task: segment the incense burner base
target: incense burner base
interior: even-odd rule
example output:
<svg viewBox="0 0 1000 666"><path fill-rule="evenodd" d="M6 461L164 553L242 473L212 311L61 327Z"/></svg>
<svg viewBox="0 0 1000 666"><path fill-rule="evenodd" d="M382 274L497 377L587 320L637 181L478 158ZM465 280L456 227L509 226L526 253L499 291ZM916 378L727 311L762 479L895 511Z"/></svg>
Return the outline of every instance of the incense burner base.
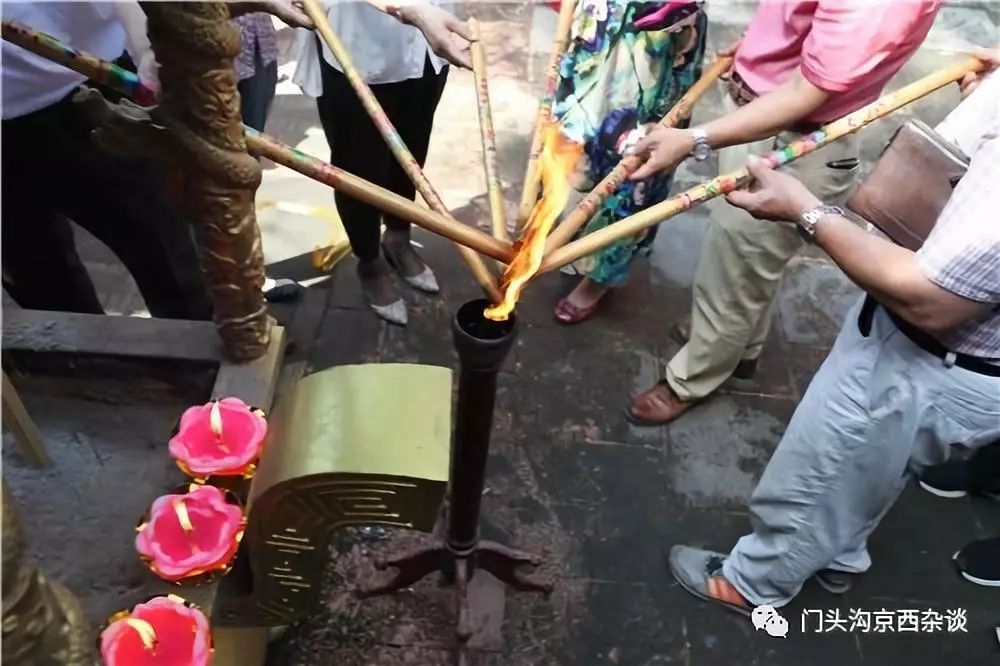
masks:
<svg viewBox="0 0 1000 666"><path fill-rule="evenodd" d="M468 593L468 583L478 570L483 570L517 591L539 592L547 596L555 587L551 578L533 575L524 571L522 567L538 567L545 560L539 555L518 550L494 542L481 541L466 553L457 553L442 541L438 541L397 555L375 556L374 565L377 570L396 569L394 576L385 581L375 581L360 590L360 596L371 597L392 593L410 586L432 573L440 572L448 582L454 584L458 605L458 619L456 634L460 645L464 645L474 634L470 604L475 601Z"/></svg>

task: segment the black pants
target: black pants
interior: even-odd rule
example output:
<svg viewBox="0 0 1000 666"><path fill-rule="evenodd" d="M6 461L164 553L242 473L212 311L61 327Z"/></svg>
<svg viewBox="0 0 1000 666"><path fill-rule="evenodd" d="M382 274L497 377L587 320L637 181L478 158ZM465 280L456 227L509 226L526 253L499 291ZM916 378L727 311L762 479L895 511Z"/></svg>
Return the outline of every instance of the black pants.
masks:
<svg viewBox="0 0 1000 666"><path fill-rule="evenodd" d="M415 187L395 159L343 74L331 66L320 54L323 94L317 101L320 119L331 151L331 164L410 199L415 196ZM422 167L426 159L435 112L447 79L448 68L436 75L428 58L422 78L370 87L416 160ZM380 220L388 229L409 229L409 222L390 215L383 215L378 209L336 191L335 201L355 255L359 260L373 260L379 256Z"/></svg>
<svg viewBox="0 0 1000 666"><path fill-rule="evenodd" d="M258 131L264 131L265 126L269 111L275 95L277 80L277 61L264 65L262 61L259 50L255 50L255 73L251 76L238 82L238 89L241 99L241 112L243 123Z"/></svg>
<svg viewBox="0 0 1000 666"><path fill-rule="evenodd" d="M107 245L132 273L152 316L165 318L210 319L211 307L200 273L189 225L175 214L163 195L160 174L146 162L121 159L103 152L90 140L91 122L68 99L22 117L2 121L2 162L0 166L3 286L17 303L25 308L94 313L104 312L93 285L76 252L69 219L82 226Z"/></svg>

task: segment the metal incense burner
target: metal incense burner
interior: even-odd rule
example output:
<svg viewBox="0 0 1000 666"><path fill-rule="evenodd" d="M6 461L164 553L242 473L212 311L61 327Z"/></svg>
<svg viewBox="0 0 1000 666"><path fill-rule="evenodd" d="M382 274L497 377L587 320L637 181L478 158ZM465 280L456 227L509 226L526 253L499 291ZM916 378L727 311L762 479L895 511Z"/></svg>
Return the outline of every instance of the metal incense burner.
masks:
<svg viewBox="0 0 1000 666"><path fill-rule="evenodd" d="M517 323L514 315L502 322L487 320L482 312L490 304L485 298L464 303L452 321L453 341L460 360L459 388L449 476L450 490L444 539L400 555L377 558L374 563L377 569L396 568L395 576L386 583L367 588L362 594L371 596L389 593L409 586L433 572L440 571L448 581L455 584L459 610L457 635L460 642L465 643L473 634L467 587L477 570L484 570L516 590L550 593L553 586L551 580L531 577L522 570L521 566L538 566L543 560L540 556L479 539L479 519L490 442L498 374L516 337Z"/></svg>

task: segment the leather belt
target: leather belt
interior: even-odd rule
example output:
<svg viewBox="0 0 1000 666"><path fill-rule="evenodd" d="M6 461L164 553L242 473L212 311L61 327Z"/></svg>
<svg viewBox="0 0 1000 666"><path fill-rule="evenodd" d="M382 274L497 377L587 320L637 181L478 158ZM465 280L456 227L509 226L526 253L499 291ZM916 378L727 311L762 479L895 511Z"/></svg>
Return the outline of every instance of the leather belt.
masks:
<svg viewBox="0 0 1000 666"><path fill-rule="evenodd" d="M933 356L943 360L953 359L953 365L978 374L993 377L1000 377L1000 365L996 365L976 356L953 352L931 335L915 327L892 312L889 308L885 308L886 313L897 328L914 344ZM870 334L873 315L880 304L870 295L866 295L858 320L859 331L865 338Z"/></svg>

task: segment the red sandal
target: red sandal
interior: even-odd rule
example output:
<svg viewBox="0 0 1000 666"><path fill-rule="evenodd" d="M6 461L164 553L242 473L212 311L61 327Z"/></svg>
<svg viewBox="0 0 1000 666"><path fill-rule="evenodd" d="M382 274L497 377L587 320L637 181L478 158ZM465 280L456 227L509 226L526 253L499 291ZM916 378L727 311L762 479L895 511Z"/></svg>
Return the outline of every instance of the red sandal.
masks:
<svg viewBox="0 0 1000 666"><path fill-rule="evenodd" d="M582 308L573 305L566 297L558 301L553 313L557 322L566 325L573 325L581 323L590 317L596 310L600 304L600 299L590 307Z"/></svg>

